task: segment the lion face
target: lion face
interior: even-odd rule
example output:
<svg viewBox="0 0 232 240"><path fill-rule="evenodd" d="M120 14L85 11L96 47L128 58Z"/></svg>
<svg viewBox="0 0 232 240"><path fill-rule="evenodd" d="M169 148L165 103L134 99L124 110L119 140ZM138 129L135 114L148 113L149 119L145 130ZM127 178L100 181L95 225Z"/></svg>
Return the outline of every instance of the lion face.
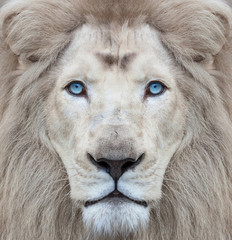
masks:
<svg viewBox="0 0 232 240"><path fill-rule="evenodd" d="M162 194L161 189L166 167L180 144L185 127L186 111L183 95L178 87L176 79L178 70L172 58L162 45L157 33L147 25L143 25L134 29L126 28L118 31L116 27L110 31L95 28L90 25L86 25L77 31L71 44L62 56L55 71L55 76L57 80L48 100L47 117L48 133L54 147L65 165L68 175L71 188L71 197L81 205L83 220L88 228L100 233L135 232L135 230L146 226L149 220L151 204L160 199ZM118 36L113 38L113 33Z"/></svg>

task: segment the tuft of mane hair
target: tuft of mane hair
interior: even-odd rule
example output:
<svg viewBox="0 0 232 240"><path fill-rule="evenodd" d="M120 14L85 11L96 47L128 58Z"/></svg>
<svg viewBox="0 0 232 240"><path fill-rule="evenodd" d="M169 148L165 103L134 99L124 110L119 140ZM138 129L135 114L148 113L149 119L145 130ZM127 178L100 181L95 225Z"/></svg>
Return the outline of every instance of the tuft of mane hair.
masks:
<svg viewBox="0 0 232 240"><path fill-rule="evenodd" d="M12 0L0 8L0 239L5 240L62 240L75 240L94 239L94 235L89 238L83 227L79 203L72 201L69 194L70 188L66 171L61 160L52 147L47 134L44 109L44 104L55 79L49 79L49 72L71 41L75 30L87 22L97 26L104 24L109 27L112 22L121 26L125 23L132 27L142 22L154 27L159 32L162 43L174 56L177 64L181 65L186 73L186 79L181 79L178 83L189 105L186 133L180 147L171 160L165 174L162 190L163 196L159 202L154 203L148 232L140 232L136 240L206 240L232 240L232 69L232 47L231 34L232 12L230 6L220 0L69 0ZM202 68L202 64L206 64L214 60L214 68ZM27 70L18 68L18 62L25 66Z"/></svg>

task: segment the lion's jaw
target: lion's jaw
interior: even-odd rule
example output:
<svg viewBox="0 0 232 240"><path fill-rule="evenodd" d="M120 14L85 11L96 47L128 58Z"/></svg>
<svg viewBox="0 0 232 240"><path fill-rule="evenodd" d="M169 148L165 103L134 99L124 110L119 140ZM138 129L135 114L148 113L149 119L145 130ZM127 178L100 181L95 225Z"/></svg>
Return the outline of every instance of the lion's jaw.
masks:
<svg viewBox="0 0 232 240"><path fill-rule="evenodd" d="M49 135L54 148L60 156L66 168L71 188L71 197L82 206L83 220L86 227L93 232L109 234L129 234L148 225L149 213L153 203L161 198L161 189L165 170L170 160L180 144L183 134L186 112L183 97L175 82L176 72L173 61L162 45L156 32L147 26L142 26L134 30L126 29L121 36L117 31L119 40L109 39L109 31L102 32L90 26L85 26L78 30L72 43L61 58L56 84L50 95L48 102L48 115L47 120ZM106 158L111 159L121 159L130 158L137 159L142 155L144 156L140 164L134 168L127 171L115 182L107 172L94 166L89 159L90 154L96 159ZM168 89L159 96L145 96L147 83L154 80L162 80ZM73 96L64 88L74 79L85 83L87 94L84 96ZM108 198L88 206L84 204L88 201L95 201L105 197L115 190L116 186L118 191L130 199L145 202L147 206L142 205L124 198ZM130 56L123 63L115 59L124 56L129 53ZM101 56L110 55L117 56L108 60Z"/></svg>

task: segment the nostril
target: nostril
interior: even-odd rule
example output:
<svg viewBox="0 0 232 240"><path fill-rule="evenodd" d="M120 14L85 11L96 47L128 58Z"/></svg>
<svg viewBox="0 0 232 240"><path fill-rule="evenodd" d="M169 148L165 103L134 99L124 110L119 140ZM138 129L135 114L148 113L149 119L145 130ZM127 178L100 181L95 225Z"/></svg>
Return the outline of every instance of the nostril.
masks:
<svg viewBox="0 0 232 240"><path fill-rule="evenodd" d="M135 163L134 161L130 161L126 162L125 164L123 164L121 168L123 174L125 172L130 168L132 168Z"/></svg>
<svg viewBox="0 0 232 240"><path fill-rule="evenodd" d="M136 166L140 164L140 163L143 159L145 155L144 153L141 155L140 156L137 160L130 159L132 160L128 159L128 161L122 165L121 170L122 168L122 173L126 172L128 169L132 169L136 167Z"/></svg>
<svg viewBox="0 0 232 240"><path fill-rule="evenodd" d="M107 172L108 174L110 171L111 167L108 163L107 165L107 162L102 159L96 160L93 158L91 154L87 153L87 156L88 158L92 163L94 165L98 168L103 170Z"/></svg>
<svg viewBox="0 0 232 240"><path fill-rule="evenodd" d="M108 173L110 172L111 167L104 161L100 161L96 163L98 164L98 166Z"/></svg>

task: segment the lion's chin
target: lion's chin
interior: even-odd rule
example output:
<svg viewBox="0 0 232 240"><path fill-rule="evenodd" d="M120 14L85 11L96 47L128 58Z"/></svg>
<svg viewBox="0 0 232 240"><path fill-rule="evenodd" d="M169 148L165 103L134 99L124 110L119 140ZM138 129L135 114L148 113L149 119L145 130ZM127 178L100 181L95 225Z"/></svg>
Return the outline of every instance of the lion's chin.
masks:
<svg viewBox="0 0 232 240"><path fill-rule="evenodd" d="M126 201L119 202L109 201L103 201L105 202L100 202L90 206L83 208L83 221L87 231L92 233L95 236L112 236L110 237L121 235L125 237L131 234L135 234L139 231L144 230L148 225L150 213L149 211L149 207L145 207L132 202Z"/></svg>

